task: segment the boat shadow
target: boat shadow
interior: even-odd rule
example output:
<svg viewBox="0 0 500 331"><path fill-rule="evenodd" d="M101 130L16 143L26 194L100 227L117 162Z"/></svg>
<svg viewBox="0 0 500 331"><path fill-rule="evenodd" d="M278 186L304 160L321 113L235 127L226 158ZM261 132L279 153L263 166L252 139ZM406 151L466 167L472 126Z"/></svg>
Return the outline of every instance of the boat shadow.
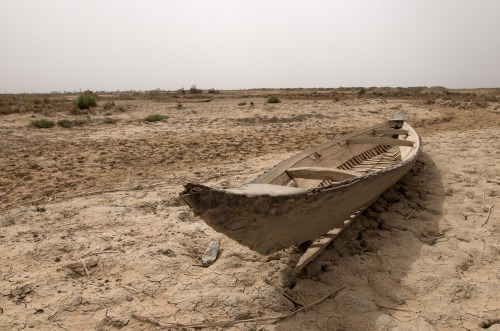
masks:
<svg viewBox="0 0 500 331"><path fill-rule="evenodd" d="M395 327L400 323L418 318L413 308L415 290L406 284L412 268L416 263L424 263L421 256L423 249L429 250L443 236L439 231L439 223L442 217L442 210L446 192L443 186L440 172L429 155L422 153L413 169L383 195L334 240L316 260L312 262L296 277L292 276L293 267L300 257L300 252L291 255L290 266L283 271L283 283L290 288L290 294L306 306L345 284L347 285L334 299L330 298L287 319L275 326L275 330L304 330L308 329L329 330L383 330Z"/></svg>

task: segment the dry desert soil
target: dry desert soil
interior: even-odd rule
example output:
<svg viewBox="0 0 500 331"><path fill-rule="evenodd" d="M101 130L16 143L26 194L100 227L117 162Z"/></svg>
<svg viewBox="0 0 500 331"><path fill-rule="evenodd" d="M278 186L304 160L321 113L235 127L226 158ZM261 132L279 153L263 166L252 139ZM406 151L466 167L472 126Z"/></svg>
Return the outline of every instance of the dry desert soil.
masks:
<svg viewBox="0 0 500 331"><path fill-rule="evenodd" d="M96 93L99 105L91 110L77 111L73 104L76 94L26 95L0 95L0 330L167 330L172 329L261 330L500 330L500 89L452 90L438 88L298 89L229 91L195 93L165 92ZM317 259L296 276L291 272L304 251L304 244L263 257L210 228L178 199L184 183L195 182L221 187L238 187L284 159L304 149L365 126L377 124L391 117L398 109L404 109L408 120L422 136L423 152L415 168L350 225ZM219 258L208 268L201 267L201 257L212 238L220 240ZM30 124L37 119L53 120L56 126L40 129ZM165 115L165 120L150 123L142 119L153 114ZM265 103L272 94L281 99L282 103Z"/></svg>

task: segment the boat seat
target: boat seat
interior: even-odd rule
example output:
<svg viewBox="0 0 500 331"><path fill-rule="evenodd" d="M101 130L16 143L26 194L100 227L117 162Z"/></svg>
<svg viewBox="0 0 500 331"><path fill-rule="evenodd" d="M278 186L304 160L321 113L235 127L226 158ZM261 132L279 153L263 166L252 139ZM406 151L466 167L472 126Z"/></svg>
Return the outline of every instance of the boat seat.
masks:
<svg viewBox="0 0 500 331"><path fill-rule="evenodd" d="M226 192L236 194L244 194L248 196L262 195L275 196L288 196L302 194L307 194L308 190L304 188L291 187L287 186L268 184L245 184L238 188L227 189Z"/></svg>
<svg viewBox="0 0 500 331"><path fill-rule="evenodd" d="M288 175L292 178L317 179L327 179L336 181L340 181L351 178L359 176L359 175L352 171L347 170L343 170L336 168L308 167L299 167L297 168L291 168L286 171Z"/></svg>

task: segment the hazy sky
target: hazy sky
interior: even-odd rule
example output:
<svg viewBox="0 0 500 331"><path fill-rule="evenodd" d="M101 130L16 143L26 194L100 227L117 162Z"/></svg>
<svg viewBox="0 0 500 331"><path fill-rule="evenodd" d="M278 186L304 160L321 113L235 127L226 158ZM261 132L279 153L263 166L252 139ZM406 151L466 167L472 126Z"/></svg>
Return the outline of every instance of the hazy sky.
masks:
<svg viewBox="0 0 500 331"><path fill-rule="evenodd" d="M500 87L500 0L353 0L347 1L217 0L157 0L130 1L126 0L0 0L0 93L67 91L84 90L134 90L190 88L194 83L199 88L231 89L275 87L402 86Z"/></svg>

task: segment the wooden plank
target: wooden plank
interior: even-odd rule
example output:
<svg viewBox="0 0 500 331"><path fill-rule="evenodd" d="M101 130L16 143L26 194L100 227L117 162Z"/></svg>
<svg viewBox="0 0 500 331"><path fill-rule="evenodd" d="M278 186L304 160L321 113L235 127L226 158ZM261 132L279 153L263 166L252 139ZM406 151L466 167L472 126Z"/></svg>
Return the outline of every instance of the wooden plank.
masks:
<svg viewBox="0 0 500 331"><path fill-rule="evenodd" d="M332 180L339 181L359 176L357 174L351 171L347 170L343 170L336 168L307 167L299 167L297 168L291 168L286 171L288 175L292 178L317 179L327 179Z"/></svg>
<svg viewBox="0 0 500 331"><path fill-rule="evenodd" d="M403 110L402 109L397 112L399 113L397 113L393 116L394 117L389 120L391 121L405 121L405 114Z"/></svg>
<svg viewBox="0 0 500 331"><path fill-rule="evenodd" d="M336 235L340 234L343 228L335 228L327 233L324 237L317 239L310 245L305 253L301 257L292 272L292 275L296 275L308 264L312 261L316 259L316 257L338 236Z"/></svg>
<svg viewBox="0 0 500 331"><path fill-rule="evenodd" d="M414 145L414 141L389 138L379 137L364 137L362 138L352 138L347 140L348 145L349 144L368 144L379 145L400 146L406 146L411 147Z"/></svg>
<svg viewBox="0 0 500 331"><path fill-rule="evenodd" d="M335 228L329 231L324 237L317 239L310 245L306 251L301 257L292 272L292 275L297 275L308 264L316 259L324 250L342 231L344 229L366 209L376 201L377 201L378 197L370 201L359 210L349 217L352 219L344 221L344 226L341 228Z"/></svg>
<svg viewBox="0 0 500 331"><path fill-rule="evenodd" d="M400 129L403 127L405 120L405 115L403 110L401 109L393 118L389 120L389 125L394 129Z"/></svg>
<svg viewBox="0 0 500 331"><path fill-rule="evenodd" d="M377 129L373 131L374 134L387 135L408 135L408 130L400 129Z"/></svg>

